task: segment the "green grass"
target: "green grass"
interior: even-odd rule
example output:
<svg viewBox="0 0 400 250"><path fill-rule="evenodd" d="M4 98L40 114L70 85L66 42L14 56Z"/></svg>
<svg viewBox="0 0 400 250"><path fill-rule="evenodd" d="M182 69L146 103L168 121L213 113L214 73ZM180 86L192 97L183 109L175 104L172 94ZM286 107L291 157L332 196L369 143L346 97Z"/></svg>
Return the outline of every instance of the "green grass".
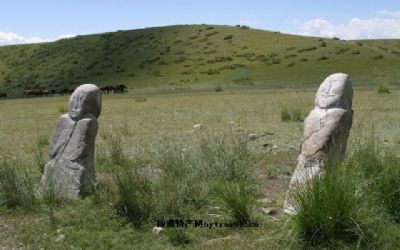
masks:
<svg viewBox="0 0 400 250"><path fill-rule="evenodd" d="M236 183L220 183L215 186L214 191L216 195L222 202L235 222L244 224L252 222L253 213L255 204L255 199L254 190L252 190L250 185L249 185L243 181Z"/></svg>
<svg viewBox="0 0 400 250"><path fill-rule="evenodd" d="M25 169L23 165L15 160L3 160L0 164L0 203L10 208L15 207L21 207L28 210L34 208L37 204L37 200L35 196L34 181L31 177L29 172Z"/></svg>
<svg viewBox="0 0 400 250"><path fill-rule="evenodd" d="M400 172L399 168L400 162L399 157L395 155L388 149L378 148L373 139L357 145L357 148L343 163L329 166L322 177L306 184L295 191L294 199L299 212L290 219L293 227L303 245L307 247L338 248L351 247L364 249L391 248L393 243L384 239L394 236L391 228L398 226L400 209L400 191L399 187Z"/></svg>
<svg viewBox="0 0 400 250"><path fill-rule="evenodd" d="M372 217L377 216L368 204L362 198L357 196L357 184L352 171L344 166L332 166L333 169L327 171L322 179L316 179L313 183L309 183L295 192L294 198L298 212L292 219L295 229L299 234L300 239L304 241L308 247L325 246L353 244L359 247L365 248L369 248L373 247L371 232L372 225L368 225L368 220ZM372 210L370 214L365 214L365 206Z"/></svg>
<svg viewBox="0 0 400 250"><path fill-rule="evenodd" d="M4 46L0 47L0 88L5 90L10 96L21 96L23 88L45 88L58 90L88 82L94 82L102 85L119 82L126 84L131 89L141 89L145 88L174 90L191 89L211 89L218 85L248 88L254 85L271 88L292 86L299 87L315 86L327 75L334 72L346 72L351 74L354 85L370 85L385 76L391 85L398 85L400 76L398 72L400 55L399 40L348 41L331 39L323 39L323 47L319 38L283 34L249 28L214 25L177 25L80 36L49 43L26 45Z"/></svg>
<svg viewBox="0 0 400 250"><path fill-rule="evenodd" d="M307 243L297 239L298 234L292 234L292 245L287 245L287 238L280 242L280 236L290 232L284 228L287 218L279 211L298 155L298 147L302 132L302 122L285 122L281 120L281 107L294 105L305 112L312 109L316 90L233 90L224 88L224 92L216 93L213 88L206 92L147 94L145 103L135 100L144 96L137 94L103 95L103 111L99 119L99 129L96 141L96 163L97 189L87 198L77 201L56 201L50 196L47 201L39 198L38 205L27 214L23 209L8 207L4 204L0 206L0 222L11 226L6 230L0 230L0 247L12 248L4 242L23 243L27 249L69 249L73 248L92 249L126 249L126 245L136 249L281 249L298 249ZM46 98L27 98L1 101L0 108L2 118L0 122L0 155L18 159L22 168L27 169L36 194L42 173L34 159L37 142L41 141L44 155L48 149L44 140L37 137L51 139L60 114L59 108L68 102L68 96ZM366 233L368 240L377 248L394 248L399 240L399 225L396 221L397 179L387 177L396 175L395 168L377 168L370 153L365 151L354 160L364 165L365 172L358 171L358 179L367 180L361 189L374 195L363 208L378 211L369 217L375 224L370 223L362 216L355 218L364 226L362 232L375 232L382 222L389 230L377 240ZM358 150L358 145L367 145L363 140L369 136L372 127L375 132L376 144L385 149L396 148L400 139L398 131L398 100L400 92L394 88L391 95L380 95L374 90L355 89L353 104L355 115L348 148L350 155ZM187 228L170 236L167 229L160 237L151 233L157 219L201 219L211 222L231 222L235 220L235 213L237 218L249 218L261 226L257 228ZM334 242L338 248L354 248L358 244L351 241ZM127 211L141 215L143 219L139 226L135 224ZM219 196L214 193L214 188L223 186L227 185L229 192ZM277 215L264 215L262 208L278 209ZM60 242L54 241L58 237L57 228L65 235L65 240ZM378 153L376 161L381 163L387 154ZM374 169L379 173L388 173L379 178L373 178ZM252 132L261 136L255 140L247 139ZM119 174L122 185L118 187L114 174ZM270 151L263 146L268 143L277 146ZM205 126L199 130L194 130L193 125L201 123ZM247 183L244 187L239 187L241 182Z"/></svg>
<svg viewBox="0 0 400 250"><path fill-rule="evenodd" d="M307 115L307 113L303 110L301 108L290 106L285 106L281 108L281 120L285 122L290 121L299 122L303 122Z"/></svg>

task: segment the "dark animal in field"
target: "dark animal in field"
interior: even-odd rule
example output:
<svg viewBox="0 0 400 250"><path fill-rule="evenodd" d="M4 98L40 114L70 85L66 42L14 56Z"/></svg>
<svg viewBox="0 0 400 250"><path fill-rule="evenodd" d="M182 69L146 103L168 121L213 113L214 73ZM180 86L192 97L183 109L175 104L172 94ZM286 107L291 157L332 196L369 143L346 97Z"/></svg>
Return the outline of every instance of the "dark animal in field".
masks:
<svg viewBox="0 0 400 250"><path fill-rule="evenodd" d="M72 87L68 88L65 88L60 91L59 90L59 94L64 94L62 95L66 94L64 95L69 94L70 95L74 92L75 88L70 88Z"/></svg>
<svg viewBox="0 0 400 250"><path fill-rule="evenodd" d="M125 92L126 89L127 91L127 86L126 86L122 84L118 84L116 85L112 85L111 87L112 91L116 94L120 94Z"/></svg>
<svg viewBox="0 0 400 250"><path fill-rule="evenodd" d="M26 97L40 96L41 94L41 90L39 89L25 89L24 92L23 92Z"/></svg>
<svg viewBox="0 0 400 250"><path fill-rule="evenodd" d="M103 93L109 94L111 93L118 94L125 93L123 92L127 91L127 86L123 84L116 84L112 85L107 85L100 88Z"/></svg>
<svg viewBox="0 0 400 250"><path fill-rule="evenodd" d="M26 97L30 97L37 96L41 97L42 96L50 96L51 93L50 90L44 89L25 89L24 92L23 92Z"/></svg>
<svg viewBox="0 0 400 250"><path fill-rule="evenodd" d="M5 93L0 93L0 99L4 99L7 98L7 94Z"/></svg>
<svg viewBox="0 0 400 250"><path fill-rule="evenodd" d="M102 87L99 89L103 92L101 93L105 93L109 94L111 91L110 87L111 86L107 85Z"/></svg>

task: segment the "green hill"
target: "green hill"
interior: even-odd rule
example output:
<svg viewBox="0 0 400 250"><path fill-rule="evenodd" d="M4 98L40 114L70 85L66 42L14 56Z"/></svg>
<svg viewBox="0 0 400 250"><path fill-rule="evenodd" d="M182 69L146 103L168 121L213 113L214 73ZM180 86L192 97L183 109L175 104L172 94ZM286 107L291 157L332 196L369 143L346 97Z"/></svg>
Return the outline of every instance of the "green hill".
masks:
<svg viewBox="0 0 400 250"><path fill-rule="evenodd" d="M235 85L290 86L307 86L318 83L328 74L341 71L350 73L355 85L375 84L379 81L384 81L389 84L397 84L400 80L400 40L383 40L347 41L290 35L253 29L243 26L238 27L209 25L181 25L177 26L159 27L81 36L49 43L0 47L0 89L11 92L16 92L25 88L44 88L59 89L87 82L93 82L101 85L111 83L124 83L131 88L158 87L181 89L197 86Z"/></svg>

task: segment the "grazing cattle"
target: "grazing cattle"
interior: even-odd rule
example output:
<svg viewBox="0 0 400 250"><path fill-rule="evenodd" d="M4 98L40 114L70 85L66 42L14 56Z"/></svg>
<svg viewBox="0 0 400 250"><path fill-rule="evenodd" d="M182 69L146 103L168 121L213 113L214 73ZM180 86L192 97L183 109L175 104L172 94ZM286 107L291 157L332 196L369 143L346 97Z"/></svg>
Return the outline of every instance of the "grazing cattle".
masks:
<svg viewBox="0 0 400 250"><path fill-rule="evenodd" d="M43 89L39 91L41 92L40 96L48 96L46 97L50 96L51 92L49 91L51 90Z"/></svg>
<svg viewBox="0 0 400 250"><path fill-rule="evenodd" d="M5 93L0 93L0 99L4 99L7 98L7 94Z"/></svg>
<svg viewBox="0 0 400 250"><path fill-rule="evenodd" d="M39 97L44 96L50 96L51 92L50 90L44 89L25 89L24 92L23 92L26 97L41 96Z"/></svg>
<svg viewBox="0 0 400 250"><path fill-rule="evenodd" d="M105 86L100 88L100 89L102 92L102 93L106 94L105 93L109 94L111 90L110 86L108 85Z"/></svg>
<svg viewBox="0 0 400 250"><path fill-rule="evenodd" d="M65 88L60 91L59 90L59 94L69 94L70 95L74 92L75 88L70 88L72 87L68 88Z"/></svg>
<svg viewBox="0 0 400 250"><path fill-rule="evenodd" d="M111 94L109 93L119 94L123 93L128 90L127 86L123 84L116 84L114 85L106 85L100 88L103 94Z"/></svg>
<svg viewBox="0 0 400 250"><path fill-rule="evenodd" d="M42 94L41 93L40 89L25 89L23 93L25 93L23 94L27 96L26 97L38 96Z"/></svg>
<svg viewBox="0 0 400 250"><path fill-rule="evenodd" d="M116 94L120 94L125 92L126 89L127 91L127 86L122 84L118 84L116 85L111 85L110 87L112 91Z"/></svg>

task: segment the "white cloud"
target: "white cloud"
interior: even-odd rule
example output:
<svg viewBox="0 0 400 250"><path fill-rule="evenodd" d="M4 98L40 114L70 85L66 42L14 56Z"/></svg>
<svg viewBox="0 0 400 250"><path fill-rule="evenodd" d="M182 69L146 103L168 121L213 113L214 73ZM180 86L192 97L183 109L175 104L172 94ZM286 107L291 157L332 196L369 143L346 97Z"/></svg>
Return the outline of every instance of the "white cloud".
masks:
<svg viewBox="0 0 400 250"><path fill-rule="evenodd" d="M26 44L35 43L50 42L55 41L61 39L63 39L72 38L76 36L75 34L63 34L59 36L56 38L50 38L32 37L24 36L11 32L4 32L0 31L0 45L5 45Z"/></svg>
<svg viewBox="0 0 400 250"><path fill-rule="evenodd" d="M367 19L362 19L355 17L351 19L345 24L336 24L320 18L310 20L306 22L297 25L298 30L298 34L311 36L332 37L339 37L345 39L368 39L391 38L400 38L400 12L382 10L378 12L381 15L389 16L385 18L376 17Z"/></svg>
<svg viewBox="0 0 400 250"><path fill-rule="evenodd" d="M377 13L384 16L386 16L394 18L400 18L400 11L392 11L386 10L382 10Z"/></svg>
<svg viewBox="0 0 400 250"><path fill-rule="evenodd" d="M72 38L78 36L75 34L63 34L59 36L59 39L65 39Z"/></svg>
<svg viewBox="0 0 400 250"><path fill-rule="evenodd" d="M4 32L0 31L0 45L20 44L32 43L36 43L52 41L49 39L48 39L37 37L28 37L22 36L18 34L11 32Z"/></svg>

